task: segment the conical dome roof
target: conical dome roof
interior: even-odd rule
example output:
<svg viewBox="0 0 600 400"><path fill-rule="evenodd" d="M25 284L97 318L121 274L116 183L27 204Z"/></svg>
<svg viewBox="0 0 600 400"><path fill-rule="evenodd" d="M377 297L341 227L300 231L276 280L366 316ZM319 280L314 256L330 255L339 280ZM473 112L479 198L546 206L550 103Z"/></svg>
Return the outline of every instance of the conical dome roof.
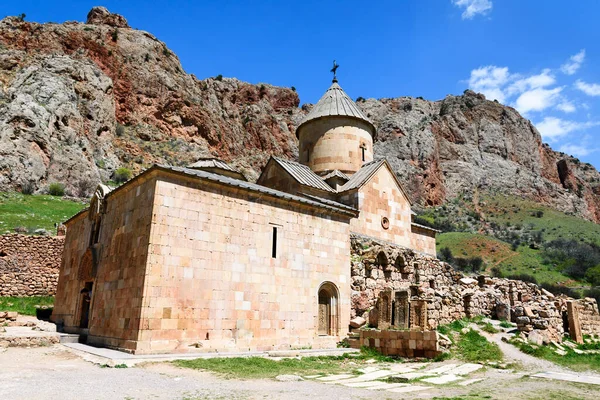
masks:
<svg viewBox="0 0 600 400"><path fill-rule="evenodd" d="M358 107L354 101L347 95L339 85L335 79L332 84L322 97L302 121L298 127L297 134L302 126L308 122L317 119L324 118L330 116L341 116L353 118L361 120L367 123L372 129L371 133L374 137L375 132L375 128L373 124Z"/></svg>

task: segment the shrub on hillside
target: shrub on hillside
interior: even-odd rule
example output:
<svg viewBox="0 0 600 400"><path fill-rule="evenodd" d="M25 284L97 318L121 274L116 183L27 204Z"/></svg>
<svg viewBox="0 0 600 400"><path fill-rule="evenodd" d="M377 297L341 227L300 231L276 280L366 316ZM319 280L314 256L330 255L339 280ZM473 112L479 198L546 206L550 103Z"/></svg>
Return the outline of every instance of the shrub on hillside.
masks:
<svg viewBox="0 0 600 400"><path fill-rule="evenodd" d="M594 244L583 243L579 241L571 239L564 239L560 238L552 241L545 244L542 255L546 264L552 264L556 265L558 269L562 271L569 276L578 279L584 278L587 270L600 264L600 247Z"/></svg>
<svg viewBox="0 0 600 400"><path fill-rule="evenodd" d="M114 173L114 178L115 182L119 183L123 183L131 179L132 175L132 173L130 169L123 167L119 167Z"/></svg>
<svg viewBox="0 0 600 400"><path fill-rule="evenodd" d="M454 259L452 252L448 247L444 247L440 249L438 256L439 259L446 262L451 263Z"/></svg>
<svg viewBox="0 0 600 400"><path fill-rule="evenodd" d="M566 295L573 298L579 298L581 297L580 293L573 289L565 286L559 285L555 285L547 283L543 283L542 282L541 287L555 295L565 294Z"/></svg>
<svg viewBox="0 0 600 400"><path fill-rule="evenodd" d="M33 194L35 191L36 187L34 182L33 181L29 181L27 182L26 182L22 185L21 190L22 194L29 195Z"/></svg>
<svg viewBox="0 0 600 400"><path fill-rule="evenodd" d="M600 288L594 288L587 290L584 293L585 298L586 297L590 297L596 299L596 300L600 305Z"/></svg>
<svg viewBox="0 0 600 400"><path fill-rule="evenodd" d="M600 265L591 268L586 271L585 277L588 282L595 286L600 286Z"/></svg>
<svg viewBox="0 0 600 400"><path fill-rule="evenodd" d="M125 132L125 128L122 124L118 123L117 122L116 128L116 132L115 130L116 136L121 137Z"/></svg>
<svg viewBox="0 0 600 400"><path fill-rule="evenodd" d="M537 280L534 276L527 274L521 273L523 274L514 274L503 276L508 279L519 280L526 282L537 284Z"/></svg>
<svg viewBox="0 0 600 400"><path fill-rule="evenodd" d="M60 197L64 196L65 192L65 185L61 183L55 182L50 184L48 189L48 193L53 196L60 196Z"/></svg>

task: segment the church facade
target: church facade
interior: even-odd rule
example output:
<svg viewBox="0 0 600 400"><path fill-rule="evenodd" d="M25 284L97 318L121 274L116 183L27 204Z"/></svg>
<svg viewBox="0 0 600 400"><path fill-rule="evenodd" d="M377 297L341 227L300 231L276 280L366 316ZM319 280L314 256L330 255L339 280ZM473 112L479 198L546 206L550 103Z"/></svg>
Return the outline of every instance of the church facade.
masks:
<svg viewBox="0 0 600 400"><path fill-rule="evenodd" d="M274 157L270 159L256 183L247 182L241 174L219 160L205 159L187 168L155 165L113 191L99 185L88 209L66 221L67 233L54 310L52 319L68 331L86 335L88 343L115 348L138 354L197 351L241 351L332 347L347 335L351 311L350 234L357 234L375 238L435 256L435 230L412 223L411 203L387 161L373 159L373 145L376 129L335 81L298 127L300 163Z"/></svg>

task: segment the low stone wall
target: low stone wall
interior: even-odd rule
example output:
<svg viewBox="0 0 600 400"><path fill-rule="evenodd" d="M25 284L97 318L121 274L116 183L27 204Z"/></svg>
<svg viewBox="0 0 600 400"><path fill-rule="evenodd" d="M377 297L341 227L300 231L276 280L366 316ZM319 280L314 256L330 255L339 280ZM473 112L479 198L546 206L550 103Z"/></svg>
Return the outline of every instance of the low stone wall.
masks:
<svg viewBox="0 0 600 400"><path fill-rule="evenodd" d="M534 332L543 342L561 341L568 318L567 302L577 303L578 319L583 334L600 335L600 316L595 299L574 300L565 296L556 296L534 284L520 281L482 276L471 278L453 269L450 265L430 256L396 245L360 235L353 235L351 239L352 247L351 267L352 317L362 317L369 321L369 325L381 329L433 329L458 319L479 316L508 320L517 323L519 329L527 333Z"/></svg>
<svg viewBox="0 0 600 400"><path fill-rule="evenodd" d="M0 235L0 296L46 296L55 295L64 244L64 236L51 237L47 236L32 236L17 234Z"/></svg>
<svg viewBox="0 0 600 400"><path fill-rule="evenodd" d="M440 354L438 342L438 333L435 331L404 331L386 330L382 331L378 330L360 330L360 338L353 346L357 348L364 346L376 349L384 355L406 357L410 358L415 357L419 357L434 358Z"/></svg>
<svg viewBox="0 0 600 400"><path fill-rule="evenodd" d="M577 302L578 308L578 312L579 322L581 329L583 335L600 335L600 315L598 305L594 299L590 298L585 298Z"/></svg>

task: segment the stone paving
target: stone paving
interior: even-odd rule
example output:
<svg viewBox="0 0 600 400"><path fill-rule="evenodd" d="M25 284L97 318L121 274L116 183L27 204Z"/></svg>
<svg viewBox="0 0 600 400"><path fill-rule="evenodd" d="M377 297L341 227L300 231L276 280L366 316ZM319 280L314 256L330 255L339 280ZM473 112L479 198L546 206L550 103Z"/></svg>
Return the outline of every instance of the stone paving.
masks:
<svg viewBox="0 0 600 400"><path fill-rule="evenodd" d="M467 363L461 364L445 364L440 366L428 363L411 363L407 364L393 365L382 367L369 366L358 370L361 374L357 375L346 374L334 375L317 375L305 376L304 378L319 381L325 384L338 385L369 390L383 390L396 393L407 393L427 390L439 385L450 384L456 382L463 387L484 380L484 378L477 378L465 379L466 376L481 369L484 365Z"/></svg>
<svg viewBox="0 0 600 400"><path fill-rule="evenodd" d="M315 375L306 376L303 378L331 385L341 385L352 388L357 388L376 391L385 391L397 393L407 393L427 390L444 385L468 386L488 379L485 373L474 377L467 377L481 370L485 365L469 363L448 363L443 365L428 363L407 363L381 366L371 366L356 370L361 374ZM596 376L573 373L546 371L531 376L535 378L548 379L596 385L600 385L600 377Z"/></svg>

